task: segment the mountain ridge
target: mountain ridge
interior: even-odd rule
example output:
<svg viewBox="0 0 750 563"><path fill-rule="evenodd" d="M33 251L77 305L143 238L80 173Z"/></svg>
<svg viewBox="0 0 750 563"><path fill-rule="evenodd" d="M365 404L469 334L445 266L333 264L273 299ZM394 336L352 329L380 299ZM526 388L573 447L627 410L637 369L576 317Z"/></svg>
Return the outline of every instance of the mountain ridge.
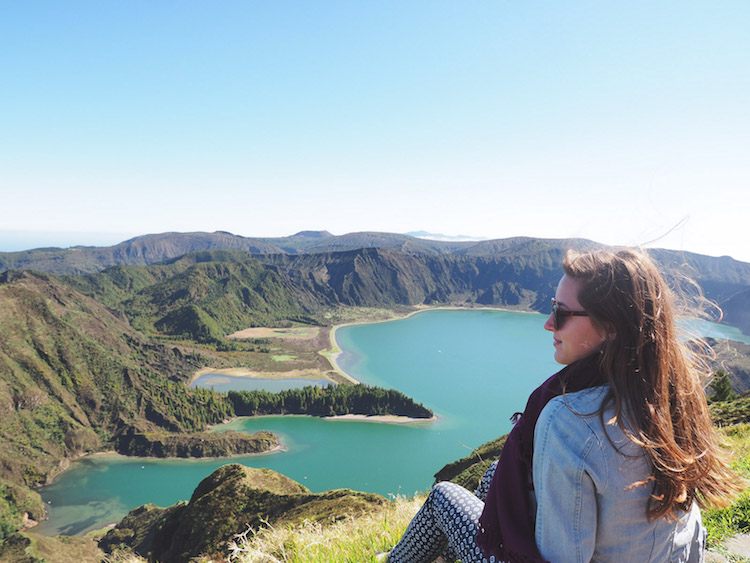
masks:
<svg viewBox="0 0 750 563"><path fill-rule="evenodd" d="M218 230L214 233L167 233L143 235L110 247L78 247L54 250L46 249L0 254L0 271L11 269L33 269L56 274L91 274L119 266L155 266L182 262L241 261L252 258L287 270L275 272L293 286L300 281L305 289L296 288L298 303L307 310L321 304L389 305L393 303L410 305L465 300L483 305L515 306L544 311L551 291L545 278L543 291L533 298L516 271L515 281L507 280L498 268L502 260L513 270L526 267L526 284L543 271L560 275L560 262L565 249L587 250L606 246L586 239L547 239L524 237L478 241L445 242L424 240L412 236L392 233L360 232L337 236L325 231L301 231L289 237L269 238L246 238ZM750 334L750 264L727 257L712 257L663 249L653 249L648 251L665 269L681 271L698 282L706 295L725 309L724 321ZM391 262L390 273L393 281L403 283L389 287L386 278L379 279L379 285L367 282L363 275L374 255L365 253L366 249L383 250L382 257ZM444 281L451 271L464 278L469 269L476 269L476 279L464 282L464 295L459 294L459 284ZM343 270L344 255L358 260L349 273ZM422 279L407 280L409 272L421 272ZM398 268L389 252L401 254Z"/></svg>
<svg viewBox="0 0 750 563"><path fill-rule="evenodd" d="M597 244L583 239L536 239L532 237L522 237L477 241L440 241L423 239L403 234L363 231L336 236L324 231L303 231L287 237L244 237L223 231L210 232L169 232L137 236L115 245L103 247L87 246L77 246L64 249L51 247L12 252L0 252L0 272L11 269L32 269L61 274L92 273L113 265L141 265L152 264L180 256L189 252L201 250L242 250L255 254L290 254L334 252L373 247L395 249L405 253L422 254L463 254L480 255L496 253L529 241L540 241L544 244L563 247L571 245L578 247Z"/></svg>

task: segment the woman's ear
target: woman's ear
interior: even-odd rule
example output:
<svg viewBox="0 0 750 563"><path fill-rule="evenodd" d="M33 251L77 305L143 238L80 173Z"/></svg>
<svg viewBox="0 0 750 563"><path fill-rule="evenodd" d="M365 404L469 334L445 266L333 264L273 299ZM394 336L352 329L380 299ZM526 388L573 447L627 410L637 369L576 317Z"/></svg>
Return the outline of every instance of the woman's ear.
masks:
<svg viewBox="0 0 750 563"><path fill-rule="evenodd" d="M611 323L606 323L605 325L606 337L607 341L611 341L615 340L616 336L616 331L614 325Z"/></svg>
<svg viewBox="0 0 750 563"><path fill-rule="evenodd" d="M599 334L603 341L607 341L612 342L616 337L616 332L613 324L609 322L598 325L598 330Z"/></svg>

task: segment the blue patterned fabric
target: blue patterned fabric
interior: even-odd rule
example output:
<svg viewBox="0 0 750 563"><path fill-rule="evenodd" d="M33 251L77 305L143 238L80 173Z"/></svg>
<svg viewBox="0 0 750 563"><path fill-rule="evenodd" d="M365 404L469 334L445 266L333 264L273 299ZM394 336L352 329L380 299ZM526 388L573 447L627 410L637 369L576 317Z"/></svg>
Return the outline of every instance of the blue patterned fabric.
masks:
<svg viewBox="0 0 750 563"><path fill-rule="evenodd" d="M494 557L486 558L474 540L476 534L479 517L484 507L484 500L497 464L495 461L485 473L476 492L473 494L461 486L448 482L441 482L434 486L423 506L411 522L401 540L391 551L388 558L389 563L431 563L441 555L447 563L459 559L464 563L492 563L496 561Z"/></svg>

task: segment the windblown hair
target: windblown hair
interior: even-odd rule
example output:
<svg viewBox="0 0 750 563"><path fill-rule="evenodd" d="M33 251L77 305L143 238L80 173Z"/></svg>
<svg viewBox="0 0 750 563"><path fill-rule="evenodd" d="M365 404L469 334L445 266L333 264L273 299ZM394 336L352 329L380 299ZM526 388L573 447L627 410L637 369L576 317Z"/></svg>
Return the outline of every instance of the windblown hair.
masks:
<svg viewBox="0 0 750 563"><path fill-rule="evenodd" d="M614 407L614 420L634 442L644 447L653 467L653 490L647 509L647 518L674 517L675 507L686 511L695 499L701 507L725 506L741 488L742 481L729 467L719 445L708 411L702 380L701 363L695 351L679 336L675 322L675 298L654 263L645 252L629 249L605 250L586 253L568 252L563 263L565 274L581 282L578 299L594 324L606 336L601 355L601 367L610 384L610 390L601 412L610 405Z"/></svg>

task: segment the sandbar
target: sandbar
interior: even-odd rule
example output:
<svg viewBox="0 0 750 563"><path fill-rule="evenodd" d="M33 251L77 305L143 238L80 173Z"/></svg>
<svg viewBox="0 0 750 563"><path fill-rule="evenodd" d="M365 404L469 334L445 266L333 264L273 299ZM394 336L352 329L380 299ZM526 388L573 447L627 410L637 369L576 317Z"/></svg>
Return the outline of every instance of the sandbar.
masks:
<svg viewBox="0 0 750 563"><path fill-rule="evenodd" d="M403 416L389 415L373 415L351 414L347 414L345 415L340 415L324 417L327 420L353 420L373 422L384 423L395 423L399 424L410 423L419 423L434 422L438 420L438 417L434 415L430 418L416 418Z"/></svg>
<svg viewBox="0 0 750 563"><path fill-rule="evenodd" d="M236 339L254 339L267 338L296 339L308 340L318 336L320 328L316 327L299 327L281 328L259 327L252 327L237 331L227 336L227 338Z"/></svg>
<svg viewBox="0 0 750 563"><path fill-rule="evenodd" d="M328 379L322 371L313 369L298 369L280 372L261 371L257 371L242 367L226 368L215 368L205 367L195 372L192 377L189 385L192 386L198 378L206 374L213 374L262 379L274 379L278 380L289 379L308 379L315 381L322 379Z"/></svg>

